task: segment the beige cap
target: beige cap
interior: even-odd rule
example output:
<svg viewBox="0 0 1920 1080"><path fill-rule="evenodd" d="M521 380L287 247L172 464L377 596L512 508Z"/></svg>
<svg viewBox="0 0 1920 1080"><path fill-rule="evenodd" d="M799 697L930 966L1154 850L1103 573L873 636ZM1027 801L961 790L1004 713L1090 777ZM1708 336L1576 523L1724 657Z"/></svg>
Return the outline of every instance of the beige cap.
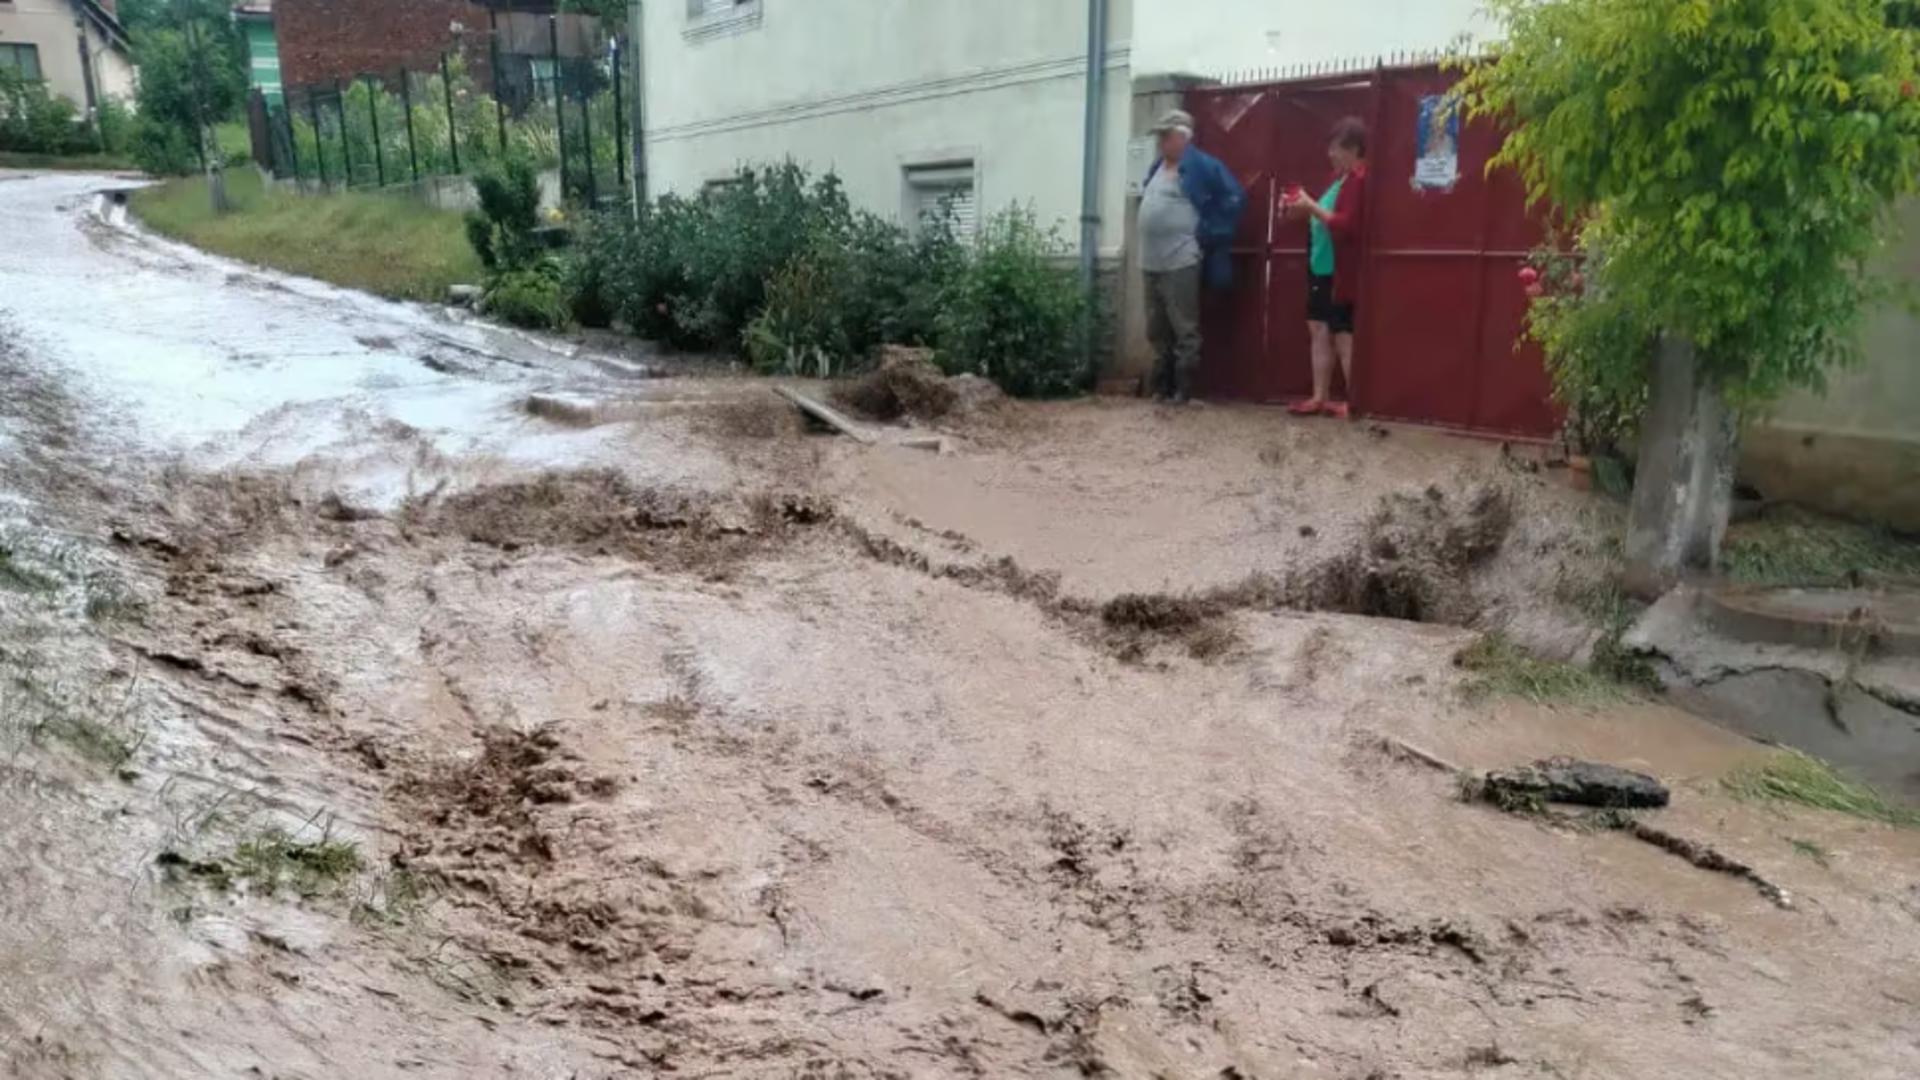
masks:
<svg viewBox="0 0 1920 1080"><path fill-rule="evenodd" d="M1149 129L1149 133L1158 134L1178 130L1190 136L1194 133L1194 122L1192 116L1184 110L1176 109L1167 112Z"/></svg>

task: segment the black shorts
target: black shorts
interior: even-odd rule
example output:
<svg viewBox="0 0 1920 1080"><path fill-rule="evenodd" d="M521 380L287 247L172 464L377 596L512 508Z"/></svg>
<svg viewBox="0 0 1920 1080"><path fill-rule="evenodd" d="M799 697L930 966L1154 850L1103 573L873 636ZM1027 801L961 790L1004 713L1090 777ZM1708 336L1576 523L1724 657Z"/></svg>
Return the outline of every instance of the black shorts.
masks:
<svg viewBox="0 0 1920 1080"><path fill-rule="evenodd" d="M1354 307L1353 303L1339 304L1334 301L1334 280L1332 276L1310 275L1308 282L1308 321L1326 323L1333 334L1350 334L1354 332Z"/></svg>

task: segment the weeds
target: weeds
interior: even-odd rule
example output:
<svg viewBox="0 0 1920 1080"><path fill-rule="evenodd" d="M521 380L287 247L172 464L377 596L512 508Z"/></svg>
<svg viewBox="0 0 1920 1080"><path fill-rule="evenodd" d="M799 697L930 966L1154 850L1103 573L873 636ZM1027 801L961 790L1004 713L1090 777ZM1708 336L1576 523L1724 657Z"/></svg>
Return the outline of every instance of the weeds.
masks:
<svg viewBox="0 0 1920 1080"><path fill-rule="evenodd" d="M1537 704L1598 702L1621 699L1625 691L1618 683L1574 664L1534 657L1499 633L1489 633L1456 655L1455 665L1470 674L1462 689L1472 700L1498 696L1518 697Z"/></svg>
<svg viewBox="0 0 1920 1080"><path fill-rule="evenodd" d="M246 883L263 895L273 895L285 886L300 896L311 896L334 890L361 869L363 863L357 845L324 835L315 841L299 841L283 830L268 828L238 845L227 861L235 879Z"/></svg>
<svg viewBox="0 0 1920 1080"><path fill-rule="evenodd" d="M1826 868L1830 866L1830 852L1823 846L1815 842L1797 838L1788 838L1789 843L1797 853L1811 859L1821 867Z"/></svg>
<svg viewBox="0 0 1920 1080"><path fill-rule="evenodd" d="M1732 526L1722 553L1723 571L1735 582L1763 585L1845 585L1857 582L1863 575L1920 576L1920 541L1877 527L1852 523L1797 510L1778 510L1761 519Z"/></svg>
<svg viewBox="0 0 1920 1080"><path fill-rule="evenodd" d="M350 918L357 924L371 926L400 926L411 922L423 912L433 893L430 882L415 872L405 869L396 869L371 879L354 899Z"/></svg>
<svg viewBox="0 0 1920 1080"><path fill-rule="evenodd" d="M1721 784L1736 797L1753 801L1785 801L1903 827L1920 827L1920 810L1894 805L1870 785L1844 777L1828 763L1799 751L1781 750L1762 762L1739 769L1724 778Z"/></svg>

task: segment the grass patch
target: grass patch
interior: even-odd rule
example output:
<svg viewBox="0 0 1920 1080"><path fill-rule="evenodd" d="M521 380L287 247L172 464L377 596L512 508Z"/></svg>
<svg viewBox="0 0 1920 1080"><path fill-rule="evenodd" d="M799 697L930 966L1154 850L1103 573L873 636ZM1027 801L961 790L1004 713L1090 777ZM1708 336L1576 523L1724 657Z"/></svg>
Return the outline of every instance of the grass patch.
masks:
<svg viewBox="0 0 1920 1080"><path fill-rule="evenodd" d="M1734 582L1762 585L1844 585L1868 574L1920 577L1920 541L1883 528L1843 521L1792 508L1782 508L1759 519L1731 526L1722 553L1723 573Z"/></svg>
<svg viewBox="0 0 1920 1080"><path fill-rule="evenodd" d="M0 168L31 170L90 171L141 171L131 158L122 155L98 153L73 155L61 155L19 152L0 152Z"/></svg>
<svg viewBox="0 0 1920 1080"><path fill-rule="evenodd" d="M1574 664L1534 657L1498 633L1487 634L1455 656L1455 665L1470 674L1462 688L1469 698L1480 699L1495 696L1518 697L1537 704L1594 702L1616 700L1624 696L1624 689L1616 682Z"/></svg>
<svg viewBox="0 0 1920 1080"><path fill-rule="evenodd" d="M428 206L402 193L351 192L311 196L269 189L253 169L233 169L225 174L231 213L214 215L203 176L177 179L134 193L131 206L142 221L156 232L225 256L399 299L442 301L451 284L479 282L484 272L467 239L461 214Z"/></svg>
<svg viewBox="0 0 1920 1080"><path fill-rule="evenodd" d="M1812 860L1823 868L1830 867L1830 853L1824 846L1812 841L1796 838L1788 838L1789 845L1799 854Z"/></svg>
<svg viewBox="0 0 1920 1080"><path fill-rule="evenodd" d="M1892 804L1872 786L1843 776L1828 763L1798 751L1784 750L1769 757L1766 761L1739 769L1724 778L1721 784L1736 797L1756 801L1785 801L1903 827L1920 827L1920 811Z"/></svg>
<svg viewBox="0 0 1920 1080"><path fill-rule="evenodd" d="M335 890L360 870L363 864L357 845L325 836L313 841L300 841L281 829L270 828L239 844L224 862L233 880L246 883L262 895L271 895L286 888L301 896L311 896Z"/></svg>

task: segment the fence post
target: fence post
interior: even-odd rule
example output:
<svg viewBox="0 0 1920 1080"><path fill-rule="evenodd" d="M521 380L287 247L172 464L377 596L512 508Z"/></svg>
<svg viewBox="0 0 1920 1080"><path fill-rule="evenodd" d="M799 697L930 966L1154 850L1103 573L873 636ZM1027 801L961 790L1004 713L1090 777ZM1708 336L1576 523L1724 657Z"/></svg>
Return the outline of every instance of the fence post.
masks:
<svg viewBox="0 0 1920 1080"><path fill-rule="evenodd" d="M348 135L347 116L341 82L336 78L334 82L336 97L336 106L339 120L342 149L343 186L350 190L353 183L351 153Z"/></svg>
<svg viewBox="0 0 1920 1080"><path fill-rule="evenodd" d="M563 205L567 200L567 155L564 122L564 99L559 58L557 16L549 14L550 61L552 65L551 86L555 100L556 116L556 132L559 161L559 200Z"/></svg>
<svg viewBox="0 0 1920 1080"><path fill-rule="evenodd" d="M377 183L377 187L384 187L385 182L384 167L384 152L381 143L377 112L378 93L370 76L366 82L369 92L369 109L370 125L375 156Z"/></svg>
<svg viewBox="0 0 1920 1080"><path fill-rule="evenodd" d="M626 149L626 124L624 114L624 91L621 60L622 52L622 38L616 34L612 40L612 77L614 100L614 121L616 145L616 176L619 189L623 192L627 189Z"/></svg>
<svg viewBox="0 0 1920 1080"><path fill-rule="evenodd" d="M490 55L492 71L492 87L496 110L496 117L500 154L503 161L507 153L507 136L505 112L501 93L502 76L498 35L497 12L490 7L488 11L490 39Z"/></svg>
<svg viewBox="0 0 1920 1080"><path fill-rule="evenodd" d="M588 208L596 208L598 203L594 153L592 143L590 111L590 100L587 90L583 88L581 101L582 107L582 134Z"/></svg>
<svg viewBox="0 0 1920 1080"><path fill-rule="evenodd" d="M441 71L443 78L443 89L445 94L449 129L450 148L453 170L456 174L460 172L457 126L455 114L453 89L451 85L450 70L447 55L444 51L441 57Z"/></svg>
<svg viewBox="0 0 1920 1080"><path fill-rule="evenodd" d="M290 161L297 190L301 188L301 172L297 146L297 135L293 124L291 108L284 104L285 95L283 90L283 104L280 113L285 122Z"/></svg>
<svg viewBox="0 0 1920 1080"><path fill-rule="evenodd" d="M405 114L410 164L413 181L417 184L419 177L415 131L410 94L411 73L403 67L400 72L402 87L403 109Z"/></svg>
<svg viewBox="0 0 1920 1080"><path fill-rule="evenodd" d="M320 114L316 94L310 86L307 91L312 125L314 129L316 145L316 158L319 181L323 192L327 184L327 178L325 166Z"/></svg>

